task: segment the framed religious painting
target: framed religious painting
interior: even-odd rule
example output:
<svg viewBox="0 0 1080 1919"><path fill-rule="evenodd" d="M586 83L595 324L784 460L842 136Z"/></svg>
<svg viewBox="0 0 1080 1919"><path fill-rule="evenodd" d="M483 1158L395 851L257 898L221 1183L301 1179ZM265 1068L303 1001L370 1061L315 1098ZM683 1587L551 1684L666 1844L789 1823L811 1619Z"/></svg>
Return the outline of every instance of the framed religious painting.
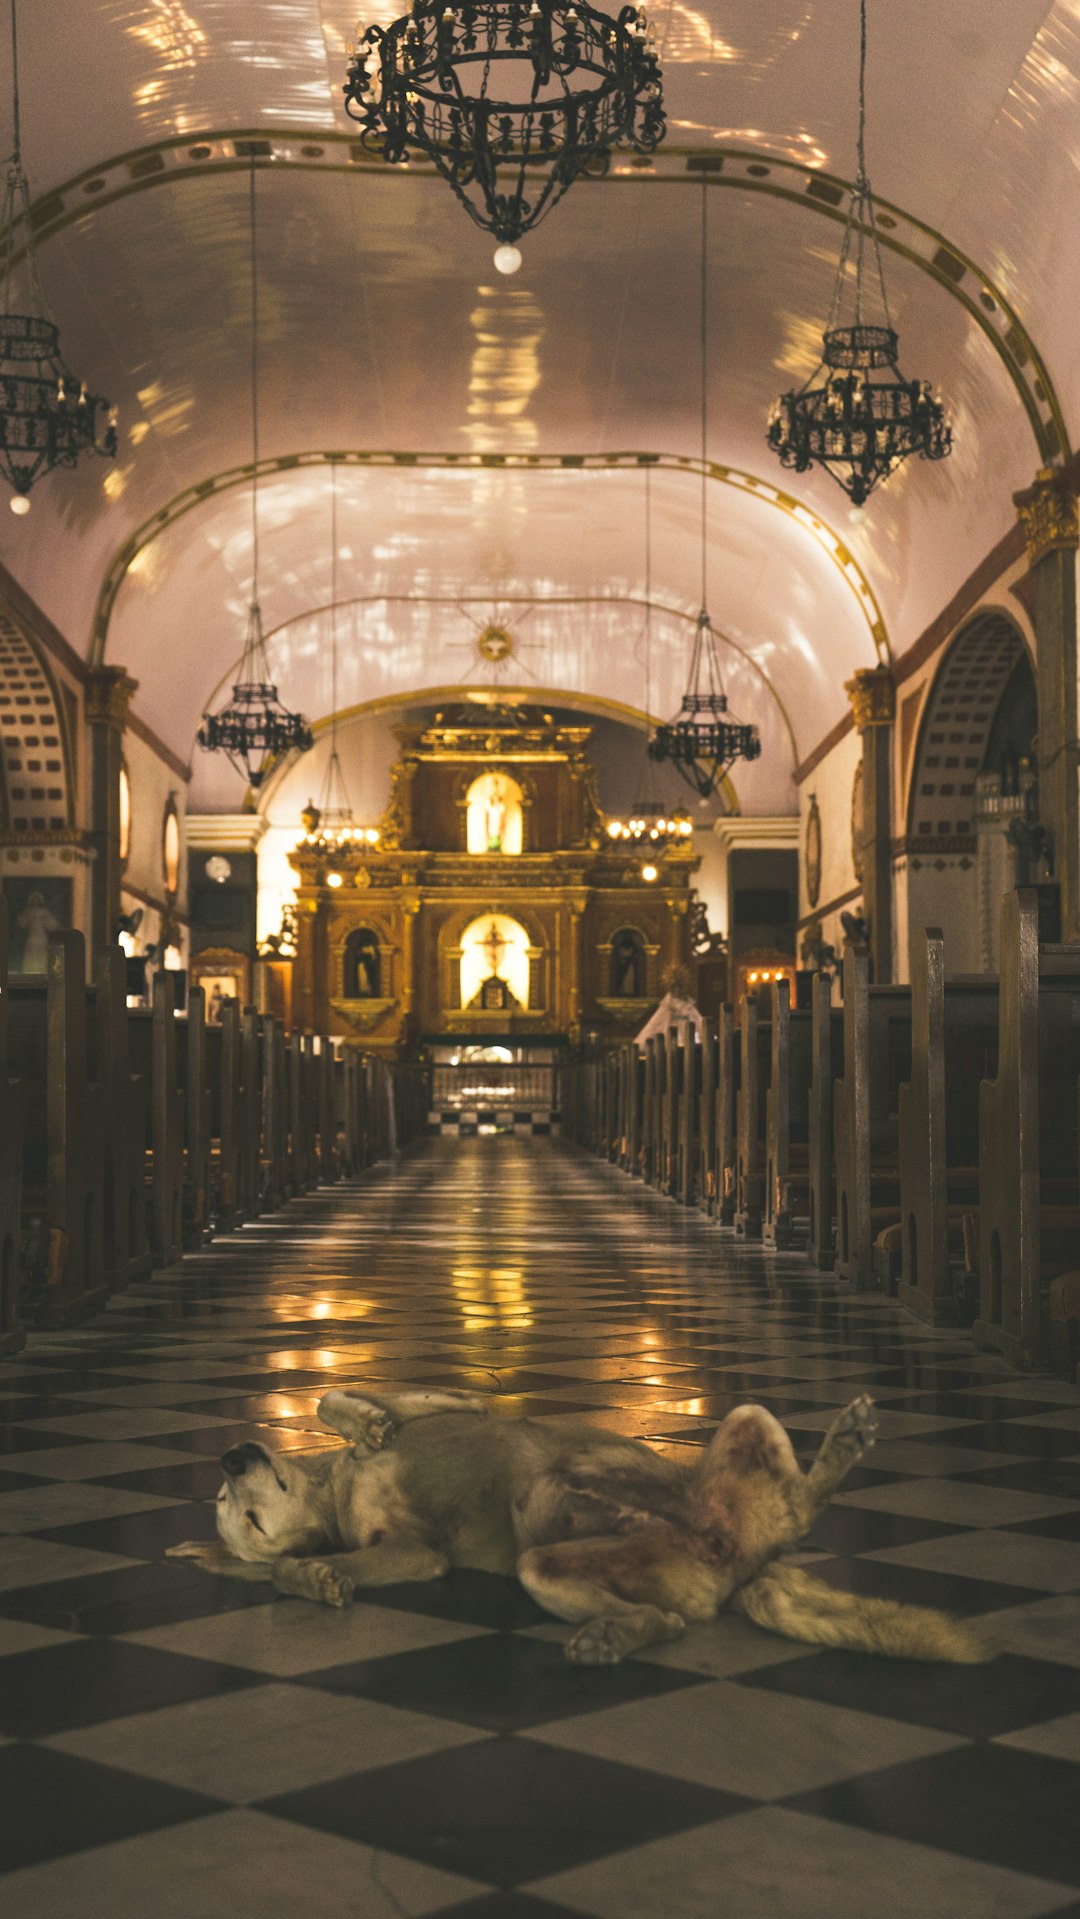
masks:
<svg viewBox="0 0 1080 1919"><path fill-rule="evenodd" d="M45 975L47 968L48 938L50 931L71 929L73 910L73 880L69 877L35 875L30 877L6 875L3 882L9 922L9 972L14 975Z"/></svg>
<svg viewBox="0 0 1080 1919"><path fill-rule="evenodd" d="M250 965L246 956L224 948L205 949L191 958L189 970L191 987L202 987L205 997L207 1022L220 1025L225 1000L234 999L241 1010L250 1002Z"/></svg>

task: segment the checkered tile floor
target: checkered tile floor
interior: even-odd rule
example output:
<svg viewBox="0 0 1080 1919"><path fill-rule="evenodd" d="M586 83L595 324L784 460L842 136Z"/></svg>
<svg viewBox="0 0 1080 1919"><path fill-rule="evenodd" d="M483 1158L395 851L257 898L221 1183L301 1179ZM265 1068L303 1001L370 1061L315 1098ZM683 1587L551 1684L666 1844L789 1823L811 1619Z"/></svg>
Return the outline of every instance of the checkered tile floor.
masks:
<svg viewBox="0 0 1080 1919"><path fill-rule="evenodd" d="M429 1142L363 1183L311 1197L133 1289L86 1329L40 1338L0 1371L0 1905L15 1919L174 1919L387 1919L452 1911L461 1919L714 1919L1031 1918L1080 1912L1080 1392L1049 1380L1016 1378L958 1336L922 1330L884 1300L844 1296L794 1256L768 1257L556 1143L506 1138ZM560 1628L508 1582L475 1575L377 1592L340 1614L222 1581L161 1556L168 1543L211 1534L218 1454L253 1430L288 1448L317 1445L313 1405L330 1380L434 1382L490 1389L504 1408L555 1418L583 1410L667 1447L697 1446L730 1406L749 1397L771 1406L809 1456L837 1406L868 1389L881 1409L881 1442L819 1524L809 1557L837 1585L989 1617L1007 1651L987 1668L928 1667L797 1647L731 1616L614 1670L567 1667Z"/></svg>

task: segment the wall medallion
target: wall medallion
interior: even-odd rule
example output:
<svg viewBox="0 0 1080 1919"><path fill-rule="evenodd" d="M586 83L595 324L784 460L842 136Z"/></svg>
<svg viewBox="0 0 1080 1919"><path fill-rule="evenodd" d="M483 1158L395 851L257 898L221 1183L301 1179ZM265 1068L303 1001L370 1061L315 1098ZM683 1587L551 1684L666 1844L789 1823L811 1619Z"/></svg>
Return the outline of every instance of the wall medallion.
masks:
<svg viewBox="0 0 1080 1919"><path fill-rule="evenodd" d="M811 909L816 908L820 895L822 860L822 840L821 819L816 794L811 794L805 830L804 858L807 898Z"/></svg>

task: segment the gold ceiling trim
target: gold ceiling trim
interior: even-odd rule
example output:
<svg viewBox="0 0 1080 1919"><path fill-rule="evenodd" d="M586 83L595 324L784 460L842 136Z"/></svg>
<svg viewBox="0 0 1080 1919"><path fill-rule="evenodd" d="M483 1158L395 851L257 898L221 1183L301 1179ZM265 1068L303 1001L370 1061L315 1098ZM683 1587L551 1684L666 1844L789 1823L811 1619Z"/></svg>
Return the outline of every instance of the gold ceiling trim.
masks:
<svg viewBox="0 0 1080 1919"><path fill-rule="evenodd" d="M211 174L248 170L253 162L299 170L438 179L433 166L414 162L393 167L366 152L357 138L337 130L312 137L311 131L261 127L175 137L117 155L95 168L86 169L32 203L30 216L36 244L62 231L104 206L157 186ZM1025 408L1043 465L1067 457L1070 447L1062 409L1046 364L1013 306L995 281L945 236L890 201L874 199L881 244L927 274L964 308L993 346ZM763 193L843 223L852 186L843 177L787 159L720 145L700 148L667 144L655 157L617 161L602 181L580 181L579 187L626 184L696 184L705 172L710 185Z"/></svg>
<svg viewBox="0 0 1080 1919"><path fill-rule="evenodd" d="M394 468L412 470L476 470L497 468L546 472L608 471L646 466L701 476L699 459L674 455L631 452L604 454L535 454L411 453L340 450L276 456L258 462L258 480L307 468ZM893 657L884 617L871 583L852 552L818 513L772 482L738 468L710 461L705 468L709 477L793 518L827 555L856 599L879 661L890 662ZM191 512L230 491L250 485L255 470L250 462L222 471L182 491L135 530L115 554L104 576L94 615L89 654L91 665L105 662L110 620L124 579L141 552L170 527Z"/></svg>
<svg viewBox="0 0 1080 1919"><path fill-rule="evenodd" d="M658 723L658 718L622 701L597 694L586 694L535 685L519 686L479 687L456 682L421 688L415 692L384 695L343 709L336 715L339 728L354 721L391 711L454 700L475 699L478 704L553 705L581 713L623 721L637 730ZM298 762L293 755L272 769L258 795L252 794L255 810L264 815L276 789ZM723 777L720 790L729 817L742 815L736 790L728 774ZM326 715L311 725L316 738L330 729L332 716Z"/></svg>

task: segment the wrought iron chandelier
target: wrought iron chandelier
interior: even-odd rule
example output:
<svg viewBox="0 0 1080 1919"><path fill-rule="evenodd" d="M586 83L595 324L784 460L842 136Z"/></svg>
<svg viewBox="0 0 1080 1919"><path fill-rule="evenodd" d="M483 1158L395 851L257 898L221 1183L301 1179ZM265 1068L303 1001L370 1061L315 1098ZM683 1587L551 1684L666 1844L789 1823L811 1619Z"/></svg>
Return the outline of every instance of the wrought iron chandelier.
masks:
<svg viewBox="0 0 1080 1919"><path fill-rule="evenodd" d="M703 171L701 187L700 346L701 601L691 653L688 678L679 713L672 720L657 727L648 746L649 755L658 762L670 761L687 783L705 800L716 794L728 770L737 759L754 760L760 756L761 746L757 726L730 717L720 666L718 644L708 611L708 462L708 309L707 286L708 242L708 200L707 177Z"/></svg>
<svg viewBox="0 0 1080 1919"><path fill-rule="evenodd" d="M242 654L230 701L215 713L205 713L196 738L204 750L222 752L253 789L258 790L271 767L289 751L306 752L314 742L305 717L285 707L271 678L258 594L258 476L259 454L258 411L258 285L255 172L253 157L249 176L251 391L252 441L252 589Z"/></svg>
<svg viewBox="0 0 1080 1919"><path fill-rule="evenodd" d="M58 329L48 314L37 271L33 242L28 178L22 163L18 65L17 0L11 0L13 145L0 208L0 273L3 277L3 302L0 314L0 471L13 490L9 505L18 516L30 512L29 492L40 475L57 467L74 467L81 454L89 452L111 459L117 452L117 414L107 401L89 393L85 382L74 376L61 355ZM23 256L18 261L15 234L19 226Z"/></svg>
<svg viewBox="0 0 1080 1919"><path fill-rule="evenodd" d="M475 222L499 241L494 264L506 274L516 271L522 260L516 242L542 219L581 174L605 172L615 147L653 153L666 133L659 59L643 10L626 4L615 19L584 0L412 0L410 11L387 27L371 25L352 54L344 90L347 112L362 126L361 143L393 164L421 157L432 162Z"/></svg>
<svg viewBox="0 0 1080 1919"><path fill-rule="evenodd" d="M658 797L648 748L651 698L651 465L645 466L645 554L644 705L646 724L643 759L643 797L636 799L626 817L610 816L607 825L608 834L613 841L634 843L647 841L658 850L669 844L688 841L692 836L693 824L687 809L680 805L665 807Z"/></svg>
<svg viewBox="0 0 1080 1919"><path fill-rule="evenodd" d="M873 196L865 165L866 0L860 0L859 113L856 174L820 362L800 389L787 392L774 403L767 425L767 440L785 467L806 473L815 463L830 473L857 508L910 454L937 461L949 455L952 443L952 424L942 399L925 380L906 380L899 368L899 343L888 305ZM853 307L850 323L843 323L848 267L854 260ZM876 281L876 301L869 302L866 278ZM876 306L876 317L868 317L868 305ZM867 269L867 240L872 264Z"/></svg>

